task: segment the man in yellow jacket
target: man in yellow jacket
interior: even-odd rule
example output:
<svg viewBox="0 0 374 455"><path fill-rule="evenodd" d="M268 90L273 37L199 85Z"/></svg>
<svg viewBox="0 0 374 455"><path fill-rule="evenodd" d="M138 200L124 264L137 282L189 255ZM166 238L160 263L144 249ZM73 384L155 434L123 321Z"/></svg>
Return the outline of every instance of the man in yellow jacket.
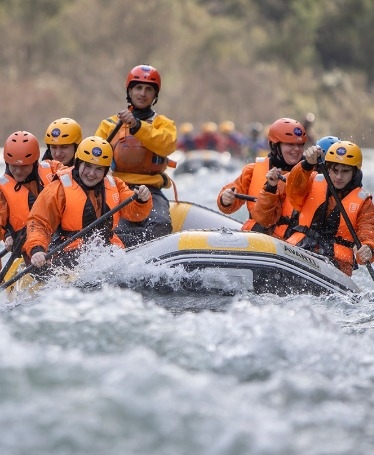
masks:
<svg viewBox="0 0 374 455"><path fill-rule="evenodd" d="M128 108L120 111L118 114L102 120L94 135L110 140L114 154L112 165L113 175L120 178L132 189L136 185L146 184L152 194L153 208L149 217L140 223L135 223L121 218L118 228L116 232L126 245L130 246L171 233L172 229L169 207L169 203L161 189L171 187L171 180L165 172L166 168L175 164L167 157L176 150L177 131L174 121L156 113L152 108L157 101L161 86L161 78L159 73L154 67L147 65L140 65L135 67L128 73L125 85L127 94ZM113 138L109 138L120 120L123 124Z"/></svg>

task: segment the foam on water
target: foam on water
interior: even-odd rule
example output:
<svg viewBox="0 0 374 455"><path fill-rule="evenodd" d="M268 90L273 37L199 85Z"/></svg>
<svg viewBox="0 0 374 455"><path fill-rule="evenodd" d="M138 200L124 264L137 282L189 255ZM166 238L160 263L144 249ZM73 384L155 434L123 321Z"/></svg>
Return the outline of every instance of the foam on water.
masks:
<svg viewBox="0 0 374 455"><path fill-rule="evenodd" d="M363 291L354 303L348 296L332 295L327 297L258 295L232 296L178 294L179 272L160 268L156 274L165 278L174 291L170 294L150 289L137 291L105 284L121 279L125 283L141 276L151 277L156 269L140 262L127 263L124 254L93 245L78 265L81 283L96 281L100 286L89 291L71 285L57 276L35 295L23 295L15 302L6 302L2 292L0 327L0 454L133 454L188 455L192 453L222 455L372 455L374 448L374 392L374 284L364 266L354 273L354 279ZM220 188L235 176L217 174L211 175L180 176L177 181L180 199L195 202L215 209L215 199ZM364 169L369 179L367 187L374 186L374 179L370 180L374 160L368 159ZM179 304L183 311L175 311Z"/></svg>

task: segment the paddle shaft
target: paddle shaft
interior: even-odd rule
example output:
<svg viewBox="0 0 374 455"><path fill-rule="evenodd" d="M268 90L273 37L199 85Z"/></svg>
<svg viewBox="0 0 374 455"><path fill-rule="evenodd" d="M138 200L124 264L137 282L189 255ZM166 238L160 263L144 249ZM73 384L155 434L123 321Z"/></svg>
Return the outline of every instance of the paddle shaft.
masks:
<svg viewBox="0 0 374 455"><path fill-rule="evenodd" d="M257 198L253 196L245 195L246 194L235 193L235 198L243 200L251 201L252 202L256 202L257 200Z"/></svg>
<svg viewBox="0 0 374 455"><path fill-rule="evenodd" d="M349 230L351 235L354 240L354 242L358 249L361 248L362 244L358 237L358 236L346 211L334 186L330 176L326 167L321 158L319 156L318 161L318 165L322 172L327 182L329 188L343 217ZM374 271L369 261L366 261L365 265L369 272L369 273L374 281Z"/></svg>
<svg viewBox="0 0 374 455"><path fill-rule="evenodd" d="M235 193L235 198L248 201L255 202L257 201L257 197L252 196L239 193ZM284 175L279 175L278 178L284 182L286 182L286 177L282 176ZM233 192L235 188L232 188Z"/></svg>
<svg viewBox="0 0 374 455"><path fill-rule="evenodd" d="M0 281L1 283L4 279L7 273L11 267L15 259L20 256L21 252L21 250L25 242L26 238L26 228L23 228L22 232L20 232L18 237L13 247L13 250L7 262L2 269L0 273Z"/></svg>
<svg viewBox="0 0 374 455"><path fill-rule="evenodd" d="M81 237L105 221L111 216L115 213L123 208L133 201L138 199L138 194L134 193L132 196L123 201L118 205L91 223L80 231L76 233L67 239L62 243L50 251L46 254L45 259L48 260L53 256L61 251L75 240ZM0 289L5 289L16 282L22 277L27 274L35 268L35 266L31 264L12 278L0 286Z"/></svg>
<svg viewBox="0 0 374 455"><path fill-rule="evenodd" d="M116 125L115 127L106 140L110 143L111 141L115 136L118 132L122 125L123 124L121 120L119 120Z"/></svg>

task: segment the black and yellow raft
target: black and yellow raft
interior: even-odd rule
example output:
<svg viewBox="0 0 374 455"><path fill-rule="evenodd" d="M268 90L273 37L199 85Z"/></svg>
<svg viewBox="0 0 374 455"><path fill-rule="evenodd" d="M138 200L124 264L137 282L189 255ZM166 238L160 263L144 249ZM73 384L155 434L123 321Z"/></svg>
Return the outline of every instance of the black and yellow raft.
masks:
<svg viewBox="0 0 374 455"><path fill-rule="evenodd" d="M336 293L343 294L358 294L360 290L353 280L335 267L330 261L323 257L299 248L265 234L241 231L242 223L220 213L190 202L173 202L171 206L173 233L125 250L126 261L142 259L145 263L155 265L165 265L172 268L182 266L188 277L189 272L197 271L210 272L209 290L221 292L222 280L215 281L214 276L224 275L236 292L271 293L279 295L298 294L306 294L319 295ZM13 293L32 286L33 280L30 275L26 275L9 289ZM23 265L21 261L16 261L6 276L5 281L13 277ZM193 289L199 291L194 282Z"/></svg>

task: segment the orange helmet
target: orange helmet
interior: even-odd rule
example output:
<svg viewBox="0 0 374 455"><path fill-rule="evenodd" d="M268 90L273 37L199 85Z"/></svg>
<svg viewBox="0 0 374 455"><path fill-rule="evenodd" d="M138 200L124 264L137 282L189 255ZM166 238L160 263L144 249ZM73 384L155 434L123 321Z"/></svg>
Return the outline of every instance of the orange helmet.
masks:
<svg viewBox="0 0 374 455"><path fill-rule="evenodd" d="M4 145L4 159L5 163L15 165L29 165L34 163L39 160L40 154L40 150L38 141L34 135L26 131L18 131L11 134L7 139Z"/></svg>
<svg viewBox="0 0 374 455"><path fill-rule="evenodd" d="M128 73L126 81L126 88L129 88L131 82L142 83L147 83L156 86L157 94L161 89L161 78L159 72L153 67L149 65L140 65L135 67Z"/></svg>
<svg viewBox="0 0 374 455"><path fill-rule="evenodd" d="M289 118L280 118L270 125L268 133L268 138L269 142L276 143L303 144L307 141L305 127L301 123L296 120Z"/></svg>

